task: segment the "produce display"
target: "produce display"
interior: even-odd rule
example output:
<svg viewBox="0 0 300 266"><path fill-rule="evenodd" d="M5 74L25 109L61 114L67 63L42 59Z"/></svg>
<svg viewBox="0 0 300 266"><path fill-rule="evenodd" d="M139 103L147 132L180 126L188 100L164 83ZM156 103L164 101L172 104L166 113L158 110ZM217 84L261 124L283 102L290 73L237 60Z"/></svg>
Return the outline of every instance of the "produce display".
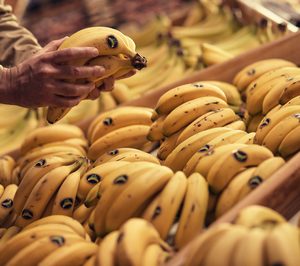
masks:
<svg viewBox="0 0 300 266"><path fill-rule="evenodd" d="M0 105L0 155L0 203L0 265L22 265L135 266L184 265L188 266L249 265L254 266L275 265L298 266L300 262L299 228L291 224L280 214L266 207L254 205L240 208L232 223L218 221L245 198L264 183L273 184L277 172L281 171L300 150L300 68L293 62L278 57L260 60L239 69L231 81L220 80L217 75L209 80L202 79L171 88L161 94L154 107L118 106L145 93L171 83L205 67L223 62L245 51L281 36L283 32L272 32L269 23L255 27L239 25L230 10L212 1L198 1L177 24L164 15L157 16L142 28L124 27L126 35L112 28L96 27L83 29L64 41L59 49L89 45L98 48L100 55L95 58L85 58L73 63L77 65L104 65L107 70L104 77L93 77L89 81L101 86L105 77L116 77L115 90L101 93L99 101L84 101L74 108L53 108L30 110L21 107ZM85 130L71 124L81 122L86 113L92 118ZM134 69L141 70L127 80L122 78ZM7 153L17 147L18 154ZM54 125L45 126L45 120ZM76 80L80 83L88 80Z"/></svg>

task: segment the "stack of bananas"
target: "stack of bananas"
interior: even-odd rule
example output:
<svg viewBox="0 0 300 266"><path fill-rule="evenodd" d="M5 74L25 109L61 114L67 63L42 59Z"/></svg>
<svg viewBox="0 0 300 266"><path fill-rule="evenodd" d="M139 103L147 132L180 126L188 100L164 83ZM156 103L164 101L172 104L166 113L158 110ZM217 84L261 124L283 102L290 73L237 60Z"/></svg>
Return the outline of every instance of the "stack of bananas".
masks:
<svg viewBox="0 0 300 266"><path fill-rule="evenodd" d="M217 225L209 229L194 240L180 257L176 257L167 265L179 265L178 261L180 258L180 265L185 266L203 265L216 266L221 266L228 265L232 266L249 265L257 266L274 265L284 265L295 266L299 265L300 257L299 228L288 223L281 215L270 209L260 206L253 205L242 210L237 217L234 224L227 224L225 223Z"/></svg>
<svg viewBox="0 0 300 266"><path fill-rule="evenodd" d="M95 58L84 58L71 62L75 66L89 65L90 66L100 65L105 67L106 71L104 75L100 77L92 77L87 81L94 82L97 87L101 86L103 83L103 79L110 77L117 79L121 78L134 69L141 69L146 66L146 59L140 55L136 53L135 48L136 50L135 44L132 39L117 30L106 27L90 27L79 31L73 34L60 45L59 50L74 47L84 47L88 46L97 48L99 52L99 56ZM47 111L47 121L50 123L54 123L61 119L69 112L70 108L65 108L49 107ZM75 82L86 82L86 80L80 80L80 79Z"/></svg>
<svg viewBox="0 0 300 266"><path fill-rule="evenodd" d="M90 125L88 131L88 139L90 143L88 154L89 159L94 161L105 153L117 148L130 147L130 148L147 149L149 142L146 137L152 123L151 118L153 114L153 109L141 107L122 107L109 111L105 112L96 117Z"/></svg>
<svg viewBox="0 0 300 266"><path fill-rule="evenodd" d="M246 97L246 104L248 131L256 131L254 142L267 147L274 153L286 158L296 153L300 148L299 135L300 129L299 125L300 117L300 85L299 79L300 69L293 63L285 60L277 59L266 59L268 60L259 61L244 68L234 77L234 83Z"/></svg>
<svg viewBox="0 0 300 266"><path fill-rule="evenodd" d="M152 118L157 120L152 125L148 135L148 139L162 142L159 148L157 155L160 160L164 161L178 145L194 140L195 136L199 136L201 132L206 132L207 129L222 127L226 128L222 131L229 130L245 130L245 124L235 112L229 107L225 93L221 88L226 86L228 88L227 95L231 88L225 83L218 83L205 81L197 83L180 86L170 90L160 97L155 109L157 114ZM240 96L233 99L236 99L236 103L240 103ZM219 88L214 84L221 85ZM182 170L180 168L175 170Z"/></svg>

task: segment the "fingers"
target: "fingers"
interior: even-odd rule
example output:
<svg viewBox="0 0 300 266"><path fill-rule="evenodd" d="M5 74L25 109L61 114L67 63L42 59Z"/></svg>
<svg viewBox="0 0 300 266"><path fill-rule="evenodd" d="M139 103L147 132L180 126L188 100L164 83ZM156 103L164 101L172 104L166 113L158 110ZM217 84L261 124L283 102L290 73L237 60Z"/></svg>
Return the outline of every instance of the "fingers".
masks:
<svg viewBox="0 0 300 266"><path fill-rule="evenodd" d="M64 40L68 38L68 36L62 38L61 39L55 40L47 44L42 50L45 52L56 51L62 43Z"/></svg>
<svg viewBox="0 0 300 266"><path fill-rule="evenodd" d="M102 76L105 72L105 69L101 66L70 66L66 65L53 67L54 66L49 65L43 69L41 74L45 76L49 76L53 77L57 79L71 79L92 78L98 78Z"/></svg>
<svg viewBox="0 0 300 266"><path fill-rule="evenodd" d="M101 92L102 91L109 91L113 90L114 86L115 79L113 77L109 77L103 80L103 85L99 88Z"/></svg>
<svg viewBox="0 0 300 266"><path fill-rule="evenodd" d="M50 52L46 54L45 54L43 59L53 64L54 63L61 63L70 61L78 59L89 58L93 58L99 55L99 53L97 49L93 47L76 47L72 48L68 48L57 51Z"/></svg>
<svg viewBox="0 0 300 266"><path fill-rule="evenodd" d="M96 89L93 89L89 94L87 97L88 99L95 100L98 98L99 98L101 92L100 91L97 87Z"/></svg>
<svg viewBox="0 0 300 266"><path fill-rule="evenodd" d="M87 97L87 96L95 87L94 83L82 84L77 84L69 83L61 81L57 81L53 83L54 90L53 88L53 93L62 97L78 97L82 99Z"/></svg>

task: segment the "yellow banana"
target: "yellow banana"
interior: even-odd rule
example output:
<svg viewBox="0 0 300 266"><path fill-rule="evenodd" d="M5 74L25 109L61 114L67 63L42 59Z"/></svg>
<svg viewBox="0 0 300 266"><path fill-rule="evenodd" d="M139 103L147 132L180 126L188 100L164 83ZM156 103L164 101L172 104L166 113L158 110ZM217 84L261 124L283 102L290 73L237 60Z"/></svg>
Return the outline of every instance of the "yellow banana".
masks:
<svg viewBox="0 0 300 266"><path fill-rule="evenodd" d="M162 130L163 124L166 116L162 115L154 121L150 127L149 132L147 136L147 139L150 141L159 141L163 139L164 138Z"/></svg>
<svg viewBox="0 0 300 266"><path fill-rule="evenodd" d="M0 198L0 225L2 225L6 220L12 211L13 209L14 199L18 186L14 184L9 184L11 185L6 186L3 193Z"/></svg>
<svg viewBox="0 0 300 266"><path fill-rule="evenodd" d="M226 51L215 45L214 45L207 43L203 43L201 44L202 54L202 59L205 65L208 66L218 64L231 59L235 56L229 52Z"/></svg>
<svg viewBox="0 0 300 266"><path fill-rule="evenodd" d="M166 159L172 151L176 148L179 135L181 134L182 130L179 131L168 137L164 137L157 152L157 157L162 161Z"/></svg>
<svg viewBox="0 0 300 266"><path fill-rule="evenodd" d="M278 148L278 152L281 156L285 158L292 155L298 151L299 151L300 147L299 135L300 133L300 126L297 126L297 127L288 133L282 141L279 147Z"/></svg>
<svg viewBox="0 0 300 266"><path fill-rule="evenodd" d="M13 170L15 166L16 162L15 161L11 156L7 155L4 155L0 157L0 184L4 186L5 187L10 184L14 184L12 183L18 184L19 182L19 180L15 180L13 177ZM0 192L0 196L1 198L1 194Z"/></svg>

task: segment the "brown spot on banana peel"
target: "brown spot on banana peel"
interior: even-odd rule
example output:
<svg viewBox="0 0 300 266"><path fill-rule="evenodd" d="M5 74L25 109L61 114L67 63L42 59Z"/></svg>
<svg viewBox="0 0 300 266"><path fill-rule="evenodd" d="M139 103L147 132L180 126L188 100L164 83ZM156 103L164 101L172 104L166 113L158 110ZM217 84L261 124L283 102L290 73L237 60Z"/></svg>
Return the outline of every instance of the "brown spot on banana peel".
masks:
<svg viewBox="0 0 300 266"><path fill-rule="evenodd" d="M138 53L131 59L131 63L134 68L140 70L145 67L147 66L147 59L139 54Z"/></svg>

